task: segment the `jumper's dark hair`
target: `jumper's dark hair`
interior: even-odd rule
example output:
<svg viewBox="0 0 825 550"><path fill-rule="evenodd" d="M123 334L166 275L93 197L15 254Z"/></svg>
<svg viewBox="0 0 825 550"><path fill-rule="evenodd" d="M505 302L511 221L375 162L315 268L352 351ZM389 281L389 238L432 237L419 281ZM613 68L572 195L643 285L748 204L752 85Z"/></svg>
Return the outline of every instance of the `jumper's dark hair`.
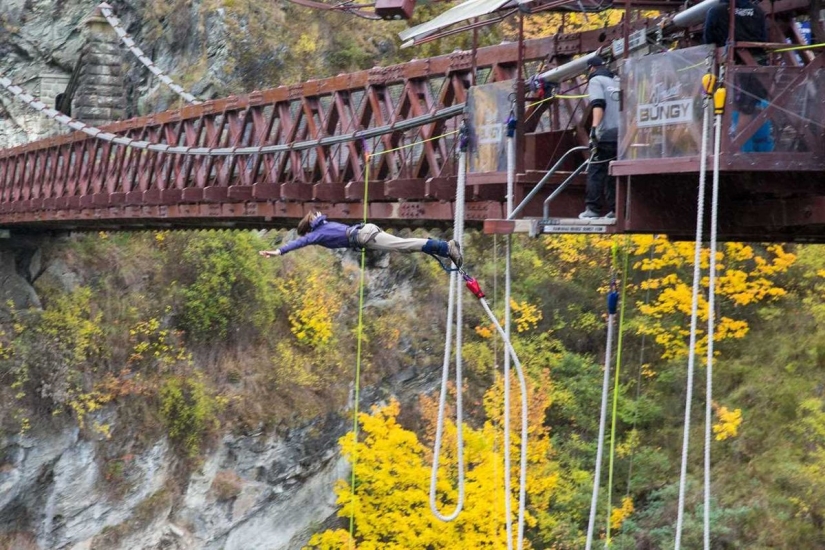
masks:
<svg viewBox="0 0 825 550"><path fill-rule="evenodd" d="M311 223L313 218L316 214L318 215L322 214L316 210L312 210L305 215L299 222L297 228L297 232L299 236L306 235L311 229Z"/></svg>

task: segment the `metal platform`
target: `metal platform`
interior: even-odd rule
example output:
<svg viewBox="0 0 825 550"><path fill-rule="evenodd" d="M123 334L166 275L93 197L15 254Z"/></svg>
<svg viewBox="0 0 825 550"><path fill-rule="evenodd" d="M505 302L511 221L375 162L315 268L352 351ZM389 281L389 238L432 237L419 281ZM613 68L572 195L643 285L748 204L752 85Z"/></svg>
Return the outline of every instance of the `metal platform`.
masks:
<svg viewBox="0 0 825 550"><path fill-rule="evenodd" d="M526 233L533 238L543 234L608 234L617 232L617 222L615 218L600 218L590 219L568 218L549 218L545 219L535 218L528 218L516 220L496 219L485 220L483 229L485 234L503 234Z"/></svg>

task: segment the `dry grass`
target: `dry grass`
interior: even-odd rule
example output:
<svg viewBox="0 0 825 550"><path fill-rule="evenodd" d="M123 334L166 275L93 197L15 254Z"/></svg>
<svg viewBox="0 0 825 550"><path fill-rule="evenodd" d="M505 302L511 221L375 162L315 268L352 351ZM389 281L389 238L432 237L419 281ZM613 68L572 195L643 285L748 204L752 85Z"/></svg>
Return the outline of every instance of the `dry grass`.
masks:
<svg viewBox="0 0 825 550"><path fill-rule="evenodd" d="M212 481L211 490L218 501L227 501L235 498L241 493L243 486L243 480L234 472L230 470L220 470Z"/></svg>

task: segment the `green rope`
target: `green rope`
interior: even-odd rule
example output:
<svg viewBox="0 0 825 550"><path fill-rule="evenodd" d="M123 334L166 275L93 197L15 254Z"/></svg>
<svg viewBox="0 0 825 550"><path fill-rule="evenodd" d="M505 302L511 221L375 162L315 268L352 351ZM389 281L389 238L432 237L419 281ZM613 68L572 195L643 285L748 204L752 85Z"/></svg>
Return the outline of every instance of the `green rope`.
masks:
<svg viewBox="0 0 825 550"><path fill-rule="evenodd" d="M608 487L607 488L608 496L607 500L608 504L606 538L606 547L610 547L611 541L612 488L613 484L613 480L617 411L623 335L623 325L625 312L628 264L629 254L627 249L628 239L626 236L625 241L624 262L622 274L622 284L620 313L617 343L616 364L614 384L609 459ZM617 247L614 242L614 262L616 258L616 251Z"/></svg>
<svg viewBox="0 0 825 550"><path fill-rule="evenodd" d="M357 330L357 340L356 363L353 420L353 444L351 478L351 506L349 528L350 549L355 549L354 529L356 497L355 493L356 481L356 461L357 455L359 402L360 398L360 378L362 351L363 318L364 302L366 248L361 249L361 268L359 288L359 310ZM370 156L367 152L365 158L364 207L363 222L367 223L368 209L368 195Z"/></svg>

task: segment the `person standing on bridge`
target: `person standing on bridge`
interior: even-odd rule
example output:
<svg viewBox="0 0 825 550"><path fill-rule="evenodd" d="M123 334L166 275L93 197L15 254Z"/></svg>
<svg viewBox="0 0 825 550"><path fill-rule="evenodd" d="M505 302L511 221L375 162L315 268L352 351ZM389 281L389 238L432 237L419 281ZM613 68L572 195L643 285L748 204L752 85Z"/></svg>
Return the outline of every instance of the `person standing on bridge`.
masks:
<svg viewBox="0 0 825 550"><path fill-rule="evenodd" d="M310 245L317 245L332 249L343 248L366 249L383 251L412 252L421 252L450 259L458 267L462 266L463 260L459 243L453 240L448 241L419 238L400 238L382 231L379 227L371 223L353 225L349 226L328 220L326 216L314 209L302 218L297 227L297 232L300 237L275 250L263 250L258 253L263 257L281 256L291 251Z"/></svg>
<svg viewBox="0 0 825 550"><path fill-rule="evenodd" d="M591 161L588 167L586 191L586 210L579 215L579 219L593 219L602 217L602 212L606 211L605 218L615 218L615 187L610 180L608 169L609 162L617 157L620 98L620 87L619 78L611 72L599 55L588 58L588 93L592 114L592 121L590 132Z"/></svg>
<svg viewBox="0 0 825 550"><path fill-rule="evenodd" d="M738 127L745 128L757 114L768 106L768 91L760 76L754 72L737 71L735 75L735 84L734 103L736 108L731 117L733 131ZM734 0L734 42L750 42L754 43L767 42L769 36L765 12L753 0ZM731 0L722 0L708 11L703 29L703 41L707 44L713 44L717 47L728 46ZM742 147L742 152L770 152L774 150L771 121L766 121ZM751 47L746 49L759 66L767 66L769 60L766 49L758 47ZM741 60L738 54L734 62L739 65Z"/></svg>

